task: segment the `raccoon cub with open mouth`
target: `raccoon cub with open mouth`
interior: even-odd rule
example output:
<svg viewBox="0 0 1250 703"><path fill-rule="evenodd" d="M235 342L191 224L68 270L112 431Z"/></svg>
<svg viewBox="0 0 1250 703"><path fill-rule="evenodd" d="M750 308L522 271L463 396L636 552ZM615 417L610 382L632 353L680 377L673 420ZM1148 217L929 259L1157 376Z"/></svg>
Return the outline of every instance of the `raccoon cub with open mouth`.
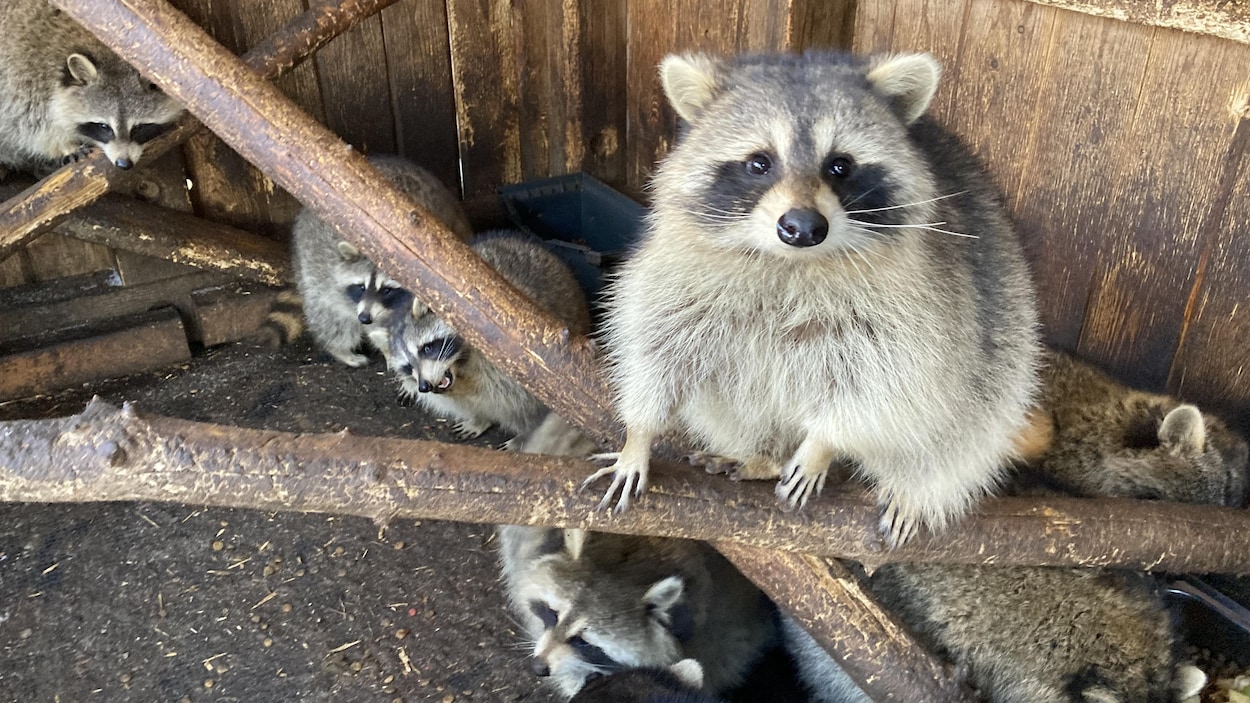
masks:
<svg viewBox="0 0 1250 703"><path fill-rule="evenodd" d="M126 170L138 163L147 142L164 132L182 113L182 107L62 11L43 0L7 0L0 4L0 24L6 37L0 44L0 178L7 169L30 172L41 177L93 147L102 149L112 164Z"/></svg>
<svg viewBox="0 0 1250 703"><path fill-rule="evenodd" d="M609 296L604 340L626 441L614 464L588 478L614 477L601 505L623 510L645 491L652 440L669 429L685 430L706 452L738 462L741 478L780 477L776 495L787 508L800 508L819 493L834 460L848 460L874 488L882 513L879 530L891 548L905 543L922 525L936 532L948 525L1001 480L1035 392L1039 348L1035 298L1019 244L986 174L960 144L924 115L937 87L940 67L929 54L860 57L823 53L716 58L700 54L668 56L660 68L665 94L689 127L657 172L646 234L638 250L623 265Z"/></svg>
<svg viewBox="0 0 1250 703"><path fill-rule="evenodd" d="M474 439L496 423L515 435L526 434L539 424L548 409L521 385L493 365L454 330L419 301L413 301L411 312L394 316L391 338L391 367L401 379L401 391L435 414L455 419L454 434L460 439ZM570 333L583 336L590 330L590 313L584 294L570 269L536 239L517 231L504 230L477 235L469 244L482 259L531 300L568 326Z"/></svg>
<svg viewBox="0 0 1250 703"><path fill-rule="evenodd" d="M330 225L305 208L300 213L292 228L292 246L296 280L308 329L320 347L347 366L360 367L368 364L368 357L356 351L364 337L387 358L390 354L389 325L393 310L403 311L412 305L412 295L361 254L355 246L341 239ZM472 236L469 222L458 200L434 175L422 167L402 157L385 155L368 157L373 166L462 240Z"/></svg>

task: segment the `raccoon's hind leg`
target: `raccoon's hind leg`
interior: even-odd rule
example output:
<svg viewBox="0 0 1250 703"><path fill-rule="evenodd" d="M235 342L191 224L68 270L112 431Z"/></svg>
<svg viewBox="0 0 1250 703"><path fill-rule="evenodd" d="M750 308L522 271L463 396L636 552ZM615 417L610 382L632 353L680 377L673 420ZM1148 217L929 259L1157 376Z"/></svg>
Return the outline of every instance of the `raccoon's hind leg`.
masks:
<svg viewBox="0 0 1250 703"><path fill-rule="evenodd" d="M606 494L595 509L601 511L610 504L615 494L620 490L620 497L613 511L618 515L629 508L631 494L635 497L641 497L648 487L647 481L651 446L655 433L642 431L628 429L625 445L619 453L601 454L591 458L615 458L615 463L594 473L581 484L581 491L601 478L609 475L614 476Z"/></svg>
<svg viewBox="0 0 1250 703"><path fill-rule="evenodd" d="M888 548L894 549L907 543L922 525L935 534L969 511L974 502L992 489L1006 467L1006 460L973 455L957 454L953 456L934 456L927 460L915 457L861 457L861 471L875 483L878 503L882 511L878 529Z"/></svg>
<svg viewBox="0 0 1250 703"><path fill-rule="evenodd" d="M344 324L338 321L331 325L319 324L310 319L309 327L322 348L332 356L348 366L356 368L365 366L368 362L368 357L355 351L361 341L361 330L357 323Z"/></svg>
<svg viewBox="0 0 1250 703"><path fill-rule="evenodd" d="M780 474L781 479L774 491L784 507L791 510L804 507L809 497L815 497L821 492L831 465L837 453L831 444L809 433Z"/></svg>

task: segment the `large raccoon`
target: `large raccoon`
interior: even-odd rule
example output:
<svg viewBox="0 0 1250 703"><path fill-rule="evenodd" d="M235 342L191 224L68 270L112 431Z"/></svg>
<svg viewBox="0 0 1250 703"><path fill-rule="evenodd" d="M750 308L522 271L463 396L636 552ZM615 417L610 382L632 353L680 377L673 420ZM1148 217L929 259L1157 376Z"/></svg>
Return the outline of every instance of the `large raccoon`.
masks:
<svg viewBox="0 0 1250 703"><path fill-rule="evenodd" d="M305 207L298 216L292 229L292 248L296 280L309 330L320 347L347 366L359 367L369 363L366 356L356 352L363 336L385 356L390 357L389 325L393 310L405 310L412 305L413 296L361 254L357 248L339 237L332 227ZM457 236L466 240L471 236L471 228L460 202L433 174L415 163L397 156L377 155L369 157L369 162L417 203L423 206Z"/></svg>
<svg viewBox="0 0 1250 703"><path fill-rule="evenodd" d="M515 435L523 435L537 426L547 411L544 405L521 385L489 362L482 354L465 343L458 333L419 302L414 302L411 314L395 315L392 331L391 349L392 367L401 379L402 391L433 413L457 419L454 432L461 439L474 438L496 423ZM476 236L470 245L482 259L539 306L567 325L572 334L588 334L591 320L586 299L570 269L537 240L515 231L496 231Z"/></svg>
<svg viewBox="0 0 1250 703"><path fill-rule="evenodd" d="M183 112L180 106L73 20L44 0L8 0L0 5L0 27L4 27L4 41L0 43L0 178L8 168L42 176L91 147L101 147L112 164L127 170L142 157L144 144L164 131Z"/></svg>
<svg viewBox="0 0 1250 703"><path fill-rule="evenodd" d="M1043 388L1040 406L1054 425L1050 447L1024 473L1066 493L1082 496L1116 496L1235 506L1245 505L1247 490L1248 444L1220 420L1174 398L1127 388L1097 369L1060 352L1048 352L1042 374Z"/></svg>
<svg viewBox="0 0 1250 703"><path fill-rule="evenodd" d="M715 697L743 683L752 667L778 640L776 611L766 597L709 546L694 541L518 526L498 527L502 572L510 605L533 644L533 668L566 697L574 695L593 677L640 667L667 667L689 657L703 665L703 691ZM593 449L593 443L552 413L521 447L524 452L582 454Z"/></svg>
<svg viewBox="0 0 1250 703"><path fill-rule="evenodd" d="M671 428L686 430L706 451L742 462L754 474L781 475L776 494L786 506L801 507L821 490L832 461L850 459L876 489L884 538L892 548L906 542L921 523L936 531L958 517L999 481L1035 391L1038 344L1035 299L1018 242L985 174L958 142L923 115L938 84L939 66L928 54L858 58L831 53L718 58L702 55L669 56L660 67L665 94L689 127L656 174L646 236L610 291L605 340L626 441L614 464L588 478L615 477L600 507L605 507L619 490L618 512L645 491L652 439Z"/></svg>
<svg viewBox="0 0 1250 703"><path fill-rule="evenodd" d="M970 682L992 703L1169 703L1197 693L1206 677L1191 666L1178 666L1172 619L1146 575L1112 570L1028 567L892 564L879 568L871 578L871 588L884 605L900 617L925 645L967 671Z"/></svg>

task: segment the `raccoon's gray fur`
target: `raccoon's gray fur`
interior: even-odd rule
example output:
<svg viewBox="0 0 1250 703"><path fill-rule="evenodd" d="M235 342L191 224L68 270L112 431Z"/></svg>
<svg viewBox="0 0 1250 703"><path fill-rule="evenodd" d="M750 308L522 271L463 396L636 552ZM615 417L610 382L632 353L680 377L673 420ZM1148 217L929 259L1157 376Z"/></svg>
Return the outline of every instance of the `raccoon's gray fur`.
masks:
<svg viewBox="0 0 1250 703"><path fill-rule="evenodd" d="M871 580L872 590L886 607L899 616L929 649L968 671L969 681L992 703L1168 703L1178 700L1178 671L1171 617L1146 576L1112 570L1027 567L891 564L877 569Z"/></svg>
<svg viewBox="0 0 1250 703"><path fill-rule="evenodd" d="M1082 496L1116 496L1235 506L1246 504L1248 447L1246 441L1229 429L1222 421L1172 397L1129 389L1090 365L1059 352L1047 352L1043 373L1042 407L1054 425L1050 448L1036 460L1030 473L1062 491Z"/></svg>
<svg viewBox="0 0 1250 703"><path fill-rule="evenodd" d="M702 668L694 659L685 659L667 668L653 667L629 669L593 678L571 699L570 703L723 703L721 699L710 696L702 691Z"/></svg>
<svg viewBox="0 0 1250 703"><path fill-rule="evenodd" d="M810 692L811 703L873 703L870 699L860 690L839 665L803 627L784 611L780 618L780 626L785 648L792 657L800 680Z"/></svg>
<svg viewBox="0 0 1250 703"><path fill-rule="evenodd" d="M129 168L140 160L145 143L158 135L181 114L182 108L71 18L44 0L7 0L0 4L0 25L4 30L4 40L0 44L0 178L8 168L43 176L90 147L100 147L117 167Z"/></svg>
<svg viewBox="0 0 1250 703"><path fill-rule="evenodd" d="M708 545L692 541L520 526L498 527L502 573L510 606L533 645L534 668L565 697L573 696L593 676L637 667L666 667L689 657L703 667L703 690L715 697L742 683L752 664L778 637L775 610L765 596ZM581 454L594 449L593 443L552 413L520 447L524 452Z"/></svg>
<svg viewBox="0 0 1250 703"><path fill-rule="evenodd" d="M921 523L936 531L957 518L998 482L1035 393L1038 345L1035 299L1018 242L985 174L958 142L923 115L937 86L940 66L928 55L856 57L813 53L720 59L702 55L669 56L660 67L666 96L690 127L660 167L653 183L654 204L642 246L623 266L610 295L605 342L627 439L616 464L591 477L615 476L604 505L619 491L618 511L645 490L651 441L669 428L683 429L710 452L743 462L749 475L781 475L777 496L796 508L819 492L834 459L850 459L874 486L883 512L880 528L891 547L904 543Z"/></svg>
<svg viewBox="0 0 1250 703"><path fill-rule="evenodd" d="M331 226L305 207L298 216L292 229L292 248L297 287L301 296L308 328L321 348L348 366L359 367L368 363L368 357L356 352L363 336L385 356L390 356L389 325L393 310L405 311L412 305L412 296L359 252L356 247L342 240ZM418 204L423 206L462 240L472 236L469 222L458 200L433 174L415 163L397 156L377 155L369 157L370 163Z"/></svg>
<svg viewBox="0 0 1250 703"><path fill-rule="evenodd" d="M536 427L546 413L545 405L465 342L456 331L417 301L410 314L395 316L392 331L391 366L400 377L403 391L433 413L456 419L455 434L462 439L474 438L496 423L518 436ZM487 263L535 303L564 323L573 334L587 334L590 327L589 309L579 285L567 266L535 239L516 231L487 232L474 238L470 246Z"/></svg>

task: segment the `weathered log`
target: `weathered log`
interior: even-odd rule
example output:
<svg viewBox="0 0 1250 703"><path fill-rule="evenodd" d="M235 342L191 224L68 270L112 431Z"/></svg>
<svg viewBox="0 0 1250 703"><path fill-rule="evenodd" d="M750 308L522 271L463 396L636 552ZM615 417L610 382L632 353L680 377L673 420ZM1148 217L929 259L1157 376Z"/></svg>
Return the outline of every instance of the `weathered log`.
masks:
<svg viewBox="0 0 1250 703"><path fill-rule="evenodd" d="M784 603L791 614L801 622L822 624L814 629L813 636L839 663L844 672L855 682L872 681L877 675L882 662L890 662L891 675L875 688L873 700L879 703L890 701L976 701L974 697L951 667L930 656L909 634L904 624L889 615L851 572L834 559L795 553L780 554L732 542L720 541L713 544L740 570L777 602ZM806 576L812 572L824 574L824 588L815 590L804 588Z"/></svg>
<svg viewBox="0 0 1250 703"><path fill-rule="evenodd" d="M500 368L526 385L536 396L602 441L616 438L617 428L588 340L572 338L567 327L531 303L438 222L368 164L364 158L299 109L274 86L251 71L192 22L163 1L133 0L124 3L59 0L55 3L97 35L125 59L141 67L160 86L183 103L219 137L338 230L340 234L417 295Z"/></svg>
<svg viewBox="0 0 1250 703"><path fill-rule="evenodd" d="M260 509L310 511L367 516L375 519L420 518L492 523L534 524L740 543L756 547L875 562L908 561L973 564L1119 566L1150 570L1250 573L1250 510L1114 499L993 499L943 536L922 535L895 552L884 552L876 527L878 511L871 497L857 487L833 488L798 515L781 511L769 482L739 483L682 466L657 462L652 491L624 515L594 512L598 491L576 491L593 466L584 460L506 453L476 447L345 434L295 434L236 428L161 417L145 417L95 400L81 415L49 420L17 420L0 423L0 501L66 502L128 500L170 501Z"/></svg>
<svg viewBox="0 0 1250 703"><path fill-rule="evenodd" d="M0 262L19 248L58 223L72 211L99 198L119 184L135 176L113 166L99 151L80 161L67 165L0 206ZM342 0L336 3L320 4L296 17L278 32L243 55L242 59L248 67L267 80L279 77L310 56L330 40L398 0ZM200 122L187 115L169 132L146 146L144 160L149 163L180 144L201 129Z"/></svg>

